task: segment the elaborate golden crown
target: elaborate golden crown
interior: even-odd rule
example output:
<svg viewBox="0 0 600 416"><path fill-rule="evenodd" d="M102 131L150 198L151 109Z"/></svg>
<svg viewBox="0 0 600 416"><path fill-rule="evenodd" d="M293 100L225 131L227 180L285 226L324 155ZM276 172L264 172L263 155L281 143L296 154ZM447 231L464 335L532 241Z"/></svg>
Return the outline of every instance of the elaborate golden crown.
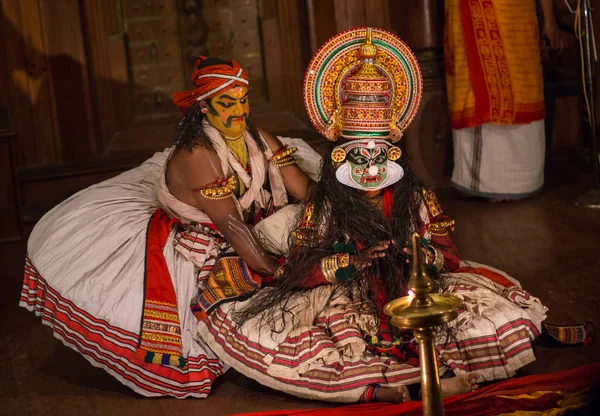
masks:
<svg viewBox="0 0 600 416"><path fill-rule="evenodd" d="M313 58L306 72L304 87L304 98L307 111L313 125L328 139L335 142L341 136L349 140L380 139L396 142L402 137L402 133L412 120L420 104L422 91L422 80L420 68L413 53L401 40L391 33L377 29L359 28L340 33L325 43Z"/></svg>

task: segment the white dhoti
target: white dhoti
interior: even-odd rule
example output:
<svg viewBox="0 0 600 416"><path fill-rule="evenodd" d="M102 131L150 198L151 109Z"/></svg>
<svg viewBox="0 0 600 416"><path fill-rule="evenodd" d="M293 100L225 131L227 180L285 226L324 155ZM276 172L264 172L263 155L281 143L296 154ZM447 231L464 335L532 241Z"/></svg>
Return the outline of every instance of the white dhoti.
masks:
<svg viewBox="0 0 600 416"><path fill-rule="evenodd" d="M544 182L545 140L544 120L523 125L498 125L486 124L476 127L457 130L453 128L454 158L454 168L452 178L452 182L455 187L465 193L471 195L497 199L517 199L524 198L541 190Z"/></svg>

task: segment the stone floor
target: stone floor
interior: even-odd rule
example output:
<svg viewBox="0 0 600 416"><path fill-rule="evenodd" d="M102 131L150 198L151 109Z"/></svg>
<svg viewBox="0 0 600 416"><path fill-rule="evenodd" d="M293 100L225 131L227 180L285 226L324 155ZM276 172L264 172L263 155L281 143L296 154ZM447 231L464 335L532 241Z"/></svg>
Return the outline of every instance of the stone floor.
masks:
<svg viewBox="0 0 600 416"><path fill-rule="evenodd" d="M569 324L578 323L590 318L600 323L600 211L580 209L573 206L573 199L592 185L588 177L582 176L577 165L565 161L549 165L547 187L541 195L521 202L493 204L482 200L463 198L450 190L440 190L440 198L446 210L457 222L455 240L464 258L488 264L504 270L521 281L523 285L550 308L548 322ZM312 408L332 405L301 400L266 389L232 370L214 384L212 396L205 400L147 399L136 395L53 338L49 329L41 325L39 318L17 307L24 254L24 244L0 245L0 280L3 285L0 295L0 415L20 415L133 416L220 415L272 409ZM600 360L600 347L559 347L542 338L535 349L538 360L520 371L520 375L556 372Z"/></svg>

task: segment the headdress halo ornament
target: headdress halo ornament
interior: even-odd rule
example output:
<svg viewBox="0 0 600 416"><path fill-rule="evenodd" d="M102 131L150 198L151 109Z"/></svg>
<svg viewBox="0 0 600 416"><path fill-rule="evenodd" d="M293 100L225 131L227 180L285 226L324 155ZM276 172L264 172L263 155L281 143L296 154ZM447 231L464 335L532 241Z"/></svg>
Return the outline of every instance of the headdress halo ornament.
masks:
<svg viewBox="0 0 600 416"><path fill-rule="evenodd" d="M382 139L394 142L399 140L418 110L422 97L422 74L416 57L406 44L394 34L380 29L361 27L342 32L327 41L316 53L309 64L304 79L304 102L308 116L315 128L329 140L335 142L341 136L348 140Z"/></svg>

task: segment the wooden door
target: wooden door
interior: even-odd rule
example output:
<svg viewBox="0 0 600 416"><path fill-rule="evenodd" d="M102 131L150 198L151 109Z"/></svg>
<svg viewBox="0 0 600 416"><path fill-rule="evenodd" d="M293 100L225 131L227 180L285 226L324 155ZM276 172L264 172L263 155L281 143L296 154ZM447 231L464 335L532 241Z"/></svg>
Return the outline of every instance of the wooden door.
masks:
<svg viewBox="0 0 600 416"><path fill-rule="evenodd" d="M122 85L110 85L105 89L100 81L94 90L102 113L113 117L111 123L102 122L106 130L101 135L109 154L148 149L158 149L170 145L173 126L181 117L172 103L172 92L191 88L190 75L194 68L194 58L199 55L219 56L224 59L236 59L249 72L252 115L259 125L276 132L306 128L306 120L302 106L301 89L304 66L308 59L308 41L301 37L302 26L307 19L302 1L270 0L265 1L249 0L113 0L106 2L123 9L122 22L105 3L100 4L94 0L85 0L87 21L100 16L95 27L88 30L93 36L90 40L90 58L94 65L93 74L112 73L115 60L98 57L108 57L114 50L125 57L116 61L118 75L127 72L128 80L125 86L129 91L128 118L124 120L111 112L116 97L124 97ZM111 48L111 38L120 39L120 47Z"/></svg>
<svg viewBox="0 0 600 416"><path fill-rule="evenodd" d="M1 43L6 54L0 72L8 76L7 106L18 137L17 145L18 163L26 170L31 166L74 163L102 158L128 155L138 159L171 143L173 127L181 118L172 102L172 92L191 88L190 76L196 55L218 55L226 59L236 58L248 70L251 80L252 113L258 124L276 132L308 127L301 96L303 72L309 58L309 38L303 35L308 27L307 4L302 0L41 0L2 0Z"/></svg>

